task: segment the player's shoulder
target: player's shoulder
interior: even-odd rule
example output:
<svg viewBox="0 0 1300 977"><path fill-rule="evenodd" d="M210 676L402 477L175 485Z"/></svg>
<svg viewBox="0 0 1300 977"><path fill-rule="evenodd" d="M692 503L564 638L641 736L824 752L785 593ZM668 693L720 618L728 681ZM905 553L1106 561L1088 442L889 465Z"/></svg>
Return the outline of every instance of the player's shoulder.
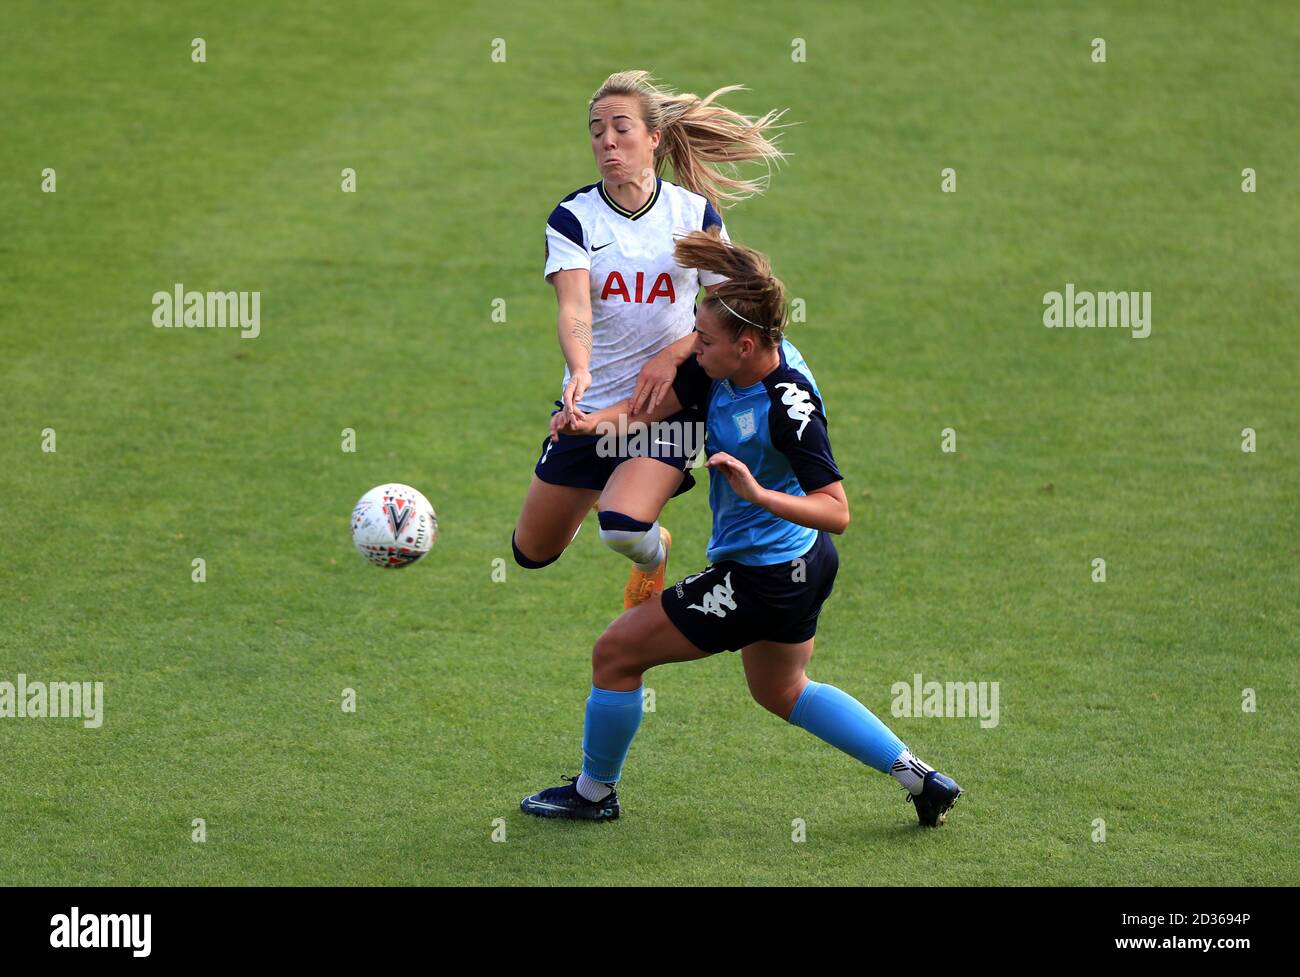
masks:
<svg viewBox="0 0 1300 977"><path fill-rule="evenodd" d="M783 340L780 349L781 362L778 368L766 376L763 381L771 402L769 417L774 429L795 425L801 433L808 420L818 414L825 422L825 410L818 386L807 363L794 345L787 340Z"/></svg>
<svg viewBox="0 0 1300 977"><path fill-rule="evenodd" d="M599 184L594 183L579 188L564 196L553 208L547 222L564 221L571 215L580 218L586 214L592 202L596 195Z"/></svg>
<svg viewBox="0 0 1300 977"><path fill-rule="evenodd" d="M595 192L598 185L594 183L573 191L560 200L548 216L547 224L550 229L562 235L578 247L584 247L583 221L588 211L589 196Z"/></svg>
<svg viewBox="0 0 1300 977"><path fill-rule="evenodd" d="M674 201L678 209L686 214L692 228L707 229L712 226L722 224L722 219L717 210L707 197L667 180L661 180L662 192Z"/></svg>
<svg viewBox="0 0 1300 977"><path fill-rule="evenodd" d="M807 391L817 400L820 408L820 392L811 370L803 356L788 339L783 339L779 348L780 358L780 365L763 379L770 394L778 396L792 384Z"/></svg>
<svg viewBox="0 0 1300 977"><path fill-rule="evenodd" d="M555 205L559 207L585 196L596 191L598 187L598 183L592 183L577 189L566 195Z"/></svg>

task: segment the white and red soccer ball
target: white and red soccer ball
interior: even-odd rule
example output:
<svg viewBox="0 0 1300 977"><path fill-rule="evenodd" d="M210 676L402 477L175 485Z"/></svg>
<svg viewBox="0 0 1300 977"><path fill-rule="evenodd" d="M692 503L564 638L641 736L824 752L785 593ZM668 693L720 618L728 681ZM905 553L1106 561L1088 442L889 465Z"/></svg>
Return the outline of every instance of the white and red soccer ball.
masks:
<svg viewBox="0 0 1300 977"><path fill-rule="evenodd" d="M397 482L376 487L365 494L354 508L351 519L352 539L359 552L370 562L385 568L400 568L412 564L428 553L436 540L437 525L435 512L426 497L409 486Z"/></svg>

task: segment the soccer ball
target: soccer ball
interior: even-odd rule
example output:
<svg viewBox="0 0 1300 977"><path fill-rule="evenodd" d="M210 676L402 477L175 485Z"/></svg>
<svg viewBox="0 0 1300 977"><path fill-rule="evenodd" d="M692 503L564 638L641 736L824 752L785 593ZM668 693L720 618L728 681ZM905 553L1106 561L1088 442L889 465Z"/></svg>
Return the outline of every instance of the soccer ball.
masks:
<svg viewBox="0 0 1300 977"><path fill-rule="evenodd" d="M412 564L428 553L436 539L437 525L435 512L426 497L410 486L398 483L380 485L366 493L355 506L351 518L351 532L354 545L367 560L381 567L400 568Z"/></svg>

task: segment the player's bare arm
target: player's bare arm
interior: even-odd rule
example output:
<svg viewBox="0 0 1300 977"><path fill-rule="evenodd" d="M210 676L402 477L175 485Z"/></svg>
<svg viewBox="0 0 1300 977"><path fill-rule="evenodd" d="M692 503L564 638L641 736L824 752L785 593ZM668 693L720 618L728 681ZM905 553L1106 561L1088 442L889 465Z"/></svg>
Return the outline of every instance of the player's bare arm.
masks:
<svg viewBox="0 0 1300 977"><path fill-rule="evenodd" d="M565 269L551 274L550 280L556 292L558 308L557 323L557 336L570 373L570 380L564 391L564 411L571 417L578 412L577 406L591 384L589 368L592 346L590 275L586 269Z"/></svg>
<svg viewBox="0 0 1300 977"><path fill-rule="evenodd" d="M559 434L588 435L599 433L600 424L618 424L620 417L636 423L647 423L663 420L681 411L683 407L669 384L667 391L655 406L642 413L636 413L632 407L634 398L629 398L603 409L585 414L578 414L574 419L566 419L563 410L552 417L551 428L552 441L558 441Z"/></svg>
<svg viewBox="0 0 1300 977"><path fill-rule="evenodd" d="M795 495L762 487L744 463L725 452L717 452L708 459L707 466L722 473L739 497L795 524L840 535L846 530L850 520L848 501L841 482L836 481L802 496Z"/></svg>
<svg viewBox="0 0 1300 977"><path fill-rule="evenodd" d="M694 348L694 333L689 333L661 351L649 360L638 378L637 387L631 399L631 413L638 415L658 407L666 392L670 389L678 367L692 355ZM719 287L720 283L705 287L706 293L711 294ZM655 418L637 416L641 420L651 420Z"/></svg>

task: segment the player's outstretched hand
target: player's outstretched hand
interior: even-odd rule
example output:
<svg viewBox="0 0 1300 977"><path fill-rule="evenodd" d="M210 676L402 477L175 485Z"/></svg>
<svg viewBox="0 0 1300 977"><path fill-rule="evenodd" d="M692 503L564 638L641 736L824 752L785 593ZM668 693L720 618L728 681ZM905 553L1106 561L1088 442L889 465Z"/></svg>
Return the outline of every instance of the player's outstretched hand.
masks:
<svg viewBox="0 0 1300 977"><path fill-rule="evenodd" d="M718 469L724 474L734 492L743 500L757 504L763 490L745 464L727 453L719 451L708 458L707 465L710 469Z"/></svg>
<svg viewBox="0 0 1300 977"><path fill-rule="evenodd" d="M676 363L668 349L657 354L648 361L639 374L636 388L632 398L631 413L634 415L656 409L671 388L676 375Z"/></svg>

